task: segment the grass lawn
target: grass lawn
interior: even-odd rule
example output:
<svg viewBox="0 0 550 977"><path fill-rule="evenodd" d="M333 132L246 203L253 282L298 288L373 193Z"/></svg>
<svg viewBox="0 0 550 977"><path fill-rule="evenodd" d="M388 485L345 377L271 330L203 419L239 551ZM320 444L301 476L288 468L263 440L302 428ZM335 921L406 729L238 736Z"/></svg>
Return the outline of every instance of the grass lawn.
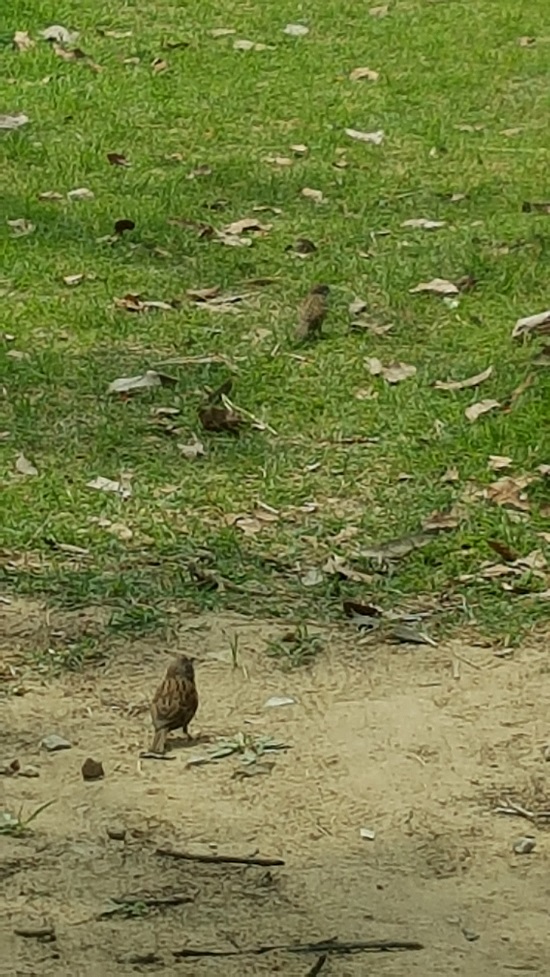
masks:
<svg viewBox="0 0 550 977"><path fill-rule="evenodd" d="M542 337L512 340L515 321L550 308L549 213L523 204L549 200L550 6L538 0L390 1L386 17L370 13L367 1L131 3L12 1L2 15L0 114L27 114L29 123L0 135L0 164L4 219L0 227L3 415L2 539L5 593L39 594L70 605L104 602L113 608L111 627L125 630L167 627L172 614L206 604L303 620L341 620L343 597L391 608L427 606L435 610L427 630L471 626L512 641L548 617L548 581L550 481L537 467L550 464L549 357ZM265 425L244 424L240 434L203 431L197 415L206 395L232 375L230 400ZM331 304L322 339L300 345L294 337L299 302L318 281L331 285ZM419 530L433 513L444 513L448 528L396 559L376 548ZM148 370L166 372L177 382L124 397L106 393L110 382ZM188 299L187 290L215 287L242 300L222 309ZM460 285L457 295L410 293L417 284L437 277ZM57 50L39 34L54 22L80 34ZM434 381L463 380L493 367L481 384L455 391L438 389ZM99 476L132 486L130 498L86 486ZM215 233L245 217L266 227L224 239ZM397 362L417 370L393 385L375 371ZM169 305L135 311L115 301L129 295ZM472 422L464 411L485 399L499 404ZM385 133L379 145L348 136L345 129ZM28 32L35 45L21 51L10 42L15 31ZM197 436L206 454L192 460L182 448ZM420 218L445 222L434 230L402 224ZM283 31L288 23L310 27L302 37ZM296 253L298 239L313 241L316 251ZM489 468L490 456L509 457L506 468ZM135 229L113 233L118 220L132 221ZM356 297L366 304L360 315L348 311ZM349 76L365 66L379 78ZM242 51L242 39L261 46ZM491 488L501 478L518 480Z"/></svg>

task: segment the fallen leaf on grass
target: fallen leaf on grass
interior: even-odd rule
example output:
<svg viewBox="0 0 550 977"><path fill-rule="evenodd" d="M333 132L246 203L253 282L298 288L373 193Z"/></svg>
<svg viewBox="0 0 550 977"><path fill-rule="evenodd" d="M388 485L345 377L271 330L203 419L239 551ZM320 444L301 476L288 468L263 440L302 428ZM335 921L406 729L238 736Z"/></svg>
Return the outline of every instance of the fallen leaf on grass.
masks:
<svg viewBox="0 0 550 977"><path fill-rule="evenodd" d="M36 44L26 31L16 31L13 37L13 43L16 49L20 52L24 52L32 49Z"/></svg>
<svg viewBox="0 0 550 977"><path fill-rule="evenodd" d="M314 253L318 250L313 241L305 238L299 238L292 244L290 244L285 247L286 252L292 251L302 258Z"/></svg>
<svg viewBox="0 0 550 977"><path fill-rule="evenodd" d="M369 9L369 15L376 18L382 18L388 15L389 11L389 5L379 5L381 6L376 6Z"/></svg>
<svg viewBox="0 0 550 977"><path fill-rule="evenodd" d="M454 467L449 467L444 473L441 477L440 481L443 483L451 483L459 481L460 477L458 469Z"/></svg>
<svg viewBox="0 0 550 977"><path fill-rule="evenodd" d="M230 234L222 230L215 230L214 228L213 233L216 239L220 244L231 247L250 247L253 243L252 238L245 237L235 234Z"/></svg>
<svg viewBox="0 0 550 977"><path fill-rule="evenodd" d="M535 213L550 214L550 201L544 201L534 202L524 201L522 205L522 212L527 213Z"/></svg>
<svg viewBox="0 0 550 977"><path fill-rule="evenodd" d="M189 180L193 180L198 178L205 177L212 175L212 168L205 164L203 164L198 166L192 170L188 173L186 178Z"/></svg>
<svg viewBox="0 0 550 977"><path fill-rule="evenodd" d="M253 515L231 513L227 513L224 518L226 525L238 528L245 536L250 537L257 535L269 525L278 521L278 516L260 509L257 509Z"/></svg>
<svg viewBox="0 0 550 977"><path fill-rule="evenodd" d="M167 61L159 57L157 57L151 62L151 66L153 73L158 74L162 73L168 70L169 65Z"/></svg>
<svg viewBox="0 0 550 977"><path fill-rule="evenodd" d="M372 375L380 375L390 384L395 384L415 375L417 371L416 367L410 364L400 363L395 363L385 367L377 357L368 357L364 360L366 365Z"/></svg>
<svg viewBox="0 0 550 977"><path fill-rule="evenodd" d="M208 405L200 408L198 412L199 419L204 429L211 432L228 432L234 434L238 434L244 423L244 419L234 411L224 406L214 405Z"/></svg>
<svg viewBox="0 0 550 977"><path fill-rule="evenodd" d="M459 123L452 127L458 131L469 132L473 133L483 131L485 128L484 124L480 123L473 124L467 123Z"/></svg>
<svg viewBox="0 0 550 977"><path fill-rule="evenodd" d="M259 52L269 50L274 50L274 47L260 42L254 42L247 39L240 39L233 42L233 49L237 51L252 51Z"/></svg>
<svg viewBox="0 0 550 977"><path fill-rule="evenodd" d="M146 389L150 389L162 386L174 387L177 383L176 378L170 376L153 370L147 370L144 374L131 377L125 377L116 379L109 384L107 391L108 394L126 394L135 392Z"/></svg>
<svg viewBox="0 0 550 977"><path fill-rule="evenodd" d="M520 510L526 511L530 511L530 504L524 491L534 480L534 476L525 475L516 477L506 476L499 479L483 489L478 494L499 506L511 506Z"/></svg>
<svg viewBox="0 0 550 977"><path fill-rule="evenodd" d="M352 70L349 75L349 79L352 81L366 80L376 82L379 78L379 72L368 67L359 67Z"/></svg>
<svg viewBox="0 0 550 977"><path fill-rule="evenodd" d="M203 444L194 434L191 441L186 444L179 442L177 446L184 458L191 460L195 460L205 455L205 449Z"/></svg>
<svg viewBox="0 0 550 977"><path fill-rule="evenodd" d="M253 232L265 233L271 230L273 226L272 224L263 224L255 218L244 218L231 223L221 229L221 233L228 235L234 235L238 236L244 233Z"/></svg>
<svg viewBox="0 0 550 977"><path fill-rule="evenodd" d="M436 532L450 530L457 528L460 523L463 513L458 507L454 506L451 510L445 512L435 511L430 514L422 523L422 529L427 532Z"/></svg>
<svg viewBox="0 0 550 977"><path fill-rule="evenodd" d="M305 36L309 33L309 29L307 26L300 24L296 24L288 23L283 30L284 33L290 36L297 37Z"/></svg>
<svg viewBox="0 0 550 977"><path fill-rule="evenodd" d="M230 36L236 34L236 30L227 28L213 28L208 31L209 35L214 38L220 38Z"/></svg>
<svg viewBox="0 0 550 977"><path fill-rule="evenodd" d="M96 63L80 48L68 48L60 44L53 42L52 47L55 55L68 62L81 62L98 74L102 70L101 66Z"/></svg>
<svg viewBox="0 0 550 977"><path fill-rule="evenodd" d="M63 276L63 281L66 285L70 287L74 287L80 284L86 277L84 273L78 273L71 275Z"/></svg>
<svg viewBox="0 0 550 977"><path fill-rule="evenodd" d="M323 572L318 568L314 567L306 571L300 578L301 584L306 587L313 587L323 583L324 579Z"/></svg>
<svg viewBox="0 0 550 977"><path fill-rule="evenodd" d="M512 338L515 339L521 336L541 335L550 333L550 310L541 313L518 319L512 331Z"/></svg>
<svg viewBox="0 0 550 977"><path fill-rule="evenodd" d="M519 554L507 544L495 539L489 539L487 541L490 548L495 552L504 560L507 562L512 563L517 559Z"/></svg>
<svg viewBox="0 0 550 977"><path fill-rule="evenodd" d="M107 155L107 159L110 164L114 166L127 167L131 166L131 163L127 159L125 155L115 152L110 152L105 155Z"/></svg>
<svg viewBox="0 0 550 977"><path fill-rule="evenodd" d="M292 144L289 148L296 156L300 157L304 156L308 154L309 150L308 146L304 144Z"/></svg>
<svg viewBox="0 0 550 977"><path fill-rule="evenodd" d="M489 378L493 372L493 367L490 366L478 374L463 380L435 381L434 386L436 389L448 391L456 391L471 388L477 386Z"/></svg>
<svg viewBox="0 0 550 977"><path fill-rule="evenodd" d="M370 132L366 132L347 127L344 131L349 137L357 141L375 145L379 145L383 142L385 134L383 129Z"/></svg>
<svg viewBox="0 0 550 977"><path fill-rule="evenodd" d="M20 237L29 235L35 231L35 225L30 221L24 218L7 220L7 224L10 228L13 235L17 237Z"/></svg>
<svg viewBox="0 0 550 977"><path fill-rule="evenodd" d="M435 647L437 646L437 642L423 632L405 625L398 625L390 631L390 636L395 640L403 643L422 644L426 644Z"/></svg>
<svg viewBox="0 0 550 977"><path fill-rule="evenodd" d="M284 167L288 167L293 165L294 161L292 158L286 156L272 155L268 155L263 157L263 161L273 165Z"/></svg>
<svg viewBox="0 0 550 977"><path fill-rule="evenodd" d="M492 470L500 470L509 467L512 463L512 458L508 456L489 455L489 458L487 467Z"/></svg>
<svg viewBox="0 0 550 977"><path fill-rule="evenodd" d="M95 194L91 190L87 188L82 187L80 188L76 188L72 190L67 193L67 198L72 201L87 200L91 200L95 199Z"/></svg>
<svg viewBox="0 0 550 977"><path fill-rule="evenodd" d="M402 558L417 549L422 548L432 542L434 533L425 531L411 534L388 542L377 546L369 547L360 551L358 555L363 558L373 560L382 563L391 560Z"/></svg>
<svg viewBox="0 0 550 977"><path fill-rule="evenodd" d="M119 495L124 499L130 498L132 491L129 477L123 477L118 481L103 477L99 476L86 483L86 487L99 491L115 493Z"/></svg>
<svg viewBox="0 0 550 977"><path fill-rule="evenodd" d="M511 138L519 134L523 131L523 127L515 127L511 128L500 130L500 134L506 137Z"/></svg>
<svg viewBox="0 0 550 977"><path fill-rule="evenodd" d="M518 43L520 47L533 47L536 43L536 37L530 36L520 36L518 39Z"/></svg>
<svg viewBox="0 0 550 977"><path fill-rule="evenodd" d="M346 562L344 558L336 555L330 555L321 570L326 574L335 576L358 583L372 583L373 578L371 574L367 574L353 569Z"/></svg>
<svg viewBox="0 0 550 977"><path fill-rule="evenodd" d="M133 36L133 30L124 30L108 29L101 27L96 27L96 31L103 37L114 39L125 39Z"/></svg>
<svg viewBox="0 0 550 977"><path fill-rule="evenodd" d="M550 476L550 465L548 464L542 464L538 465L536 470L544 477L546 476Z"/></svg>
<svg viewBox="0 0 550 977"><path fill-rule="evenodd" d="M42 31L40 36L45 40L51 42L56 42L60 44L72 44L77 40L79 35L77 31L71 31L61 25L51 25Z"/></svg>
<svg viewBox="0 0 550 977"><path fill-rule="evenodd" d="M45 191L38 194L38 199L42 201L47 201L58 202L64 199L63 195L55 191Z"/></svg>
<svg viewBox="0 0 550 977"><path fill-rule="evenodd" d="M129 293L120 299L115 297L114 302L116 307L120 308L133 313L138 313L150 310L173 311L177 305L162 301L151 300L143 301L138 294Z"/></svg>
<svg viewBox="0 0 550 977"><path fill-rule="evenodd" d="M38 469L27 459L23 453L19 453L16 459L15 466L18 473L25 476L34 476L38 475Z"/></svg>
<svg viewBox="0 0 550 977"><path fill-rule="evenodd" d="M18 129L29 122L29 117L22 113L15 115L0 115L0 130L4 130L6 131Z"/></svg>
<svg viewBox="0 0 550 977"><path fill-rule="evenodd" d="M451 281L439 278L435 278L427 282L422 282L409 290L410 294L421 293L429 293L446 296L455 295L459 294L459 288Z"/></svg>
<svg viewBox="0 0 550 977"><path fill-rule="evenodd" d="M366 301L358 297L357 297L348 305L348 310L351 316L354 317L361 314L366 311L368 306Z"/></svg>
<svg viewBox="0 0 550 977"><path fill-rule="evenodd" d="M493 399L487 399L473 404L466 408L464 413L467 419L472 423L476 421L481 416L490 411L501 407L501 403Z"/></svg>
<svg viewBox="0 0 550 977"><path fill-rule="evenodd" d="M325 199L322 191L312 188L306 187L301 190L301 195L306 198L311 200L318 204L324 203Z"/></svg>
<svg viewBox="0 0 550 977"><path fill-rule="evenodd" d="M447 225L447 221L433 220L422 218L418 218L414 219L407 219L400 225L405 228L432 230L437 230Z"/></svg>

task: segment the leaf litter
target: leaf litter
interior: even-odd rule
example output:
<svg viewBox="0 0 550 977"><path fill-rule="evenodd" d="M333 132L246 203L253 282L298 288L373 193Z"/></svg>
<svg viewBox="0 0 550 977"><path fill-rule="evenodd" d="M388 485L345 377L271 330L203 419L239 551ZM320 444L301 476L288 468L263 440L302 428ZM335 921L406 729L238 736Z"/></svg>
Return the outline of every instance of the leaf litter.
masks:
<svg viewBox="0 0 550 977"><path fill-rule="evenodd" d="M147 370L144 374L128 377L117 378L110 383L107 390L107 394L127 394L149 389L153 389L162 386L172 387L176 385L177 379L168 375L152 370Z"/></svg>
<svg viewBox="0 0 550 977"><path fill-rule="evenodd" d="M16 470L20 475L27 476L34 476L38 475L38 470L33 463L28 460L22 452L17 455L15 466Z"/></svg>
<svg viewBox="0 0 550 977"><path fill-rule="evenodd" d="M512 338L516 339L523 336L542 335L550 333L550 310L518 319L512 331Z"/></svg>
<svg viewBox="0 0 550 977"><path fill-rule="evenodd" d="M385 134L384 130L379 130L368 132L358 130L351 128L346 128L344 131L351 139L365 143L376 145L380 145L384 140Z"/></svg>
<svg viewBox="0 0 550 977"><path fill-rule="evenodd" d="M452 391L457 391L470 388L475 387L487 380L493 374L493 366L490 366L480 373L462 380L435 381L434 386L437 390Z"/></svg>
<svg viewBox="0 0 550 977"><path fill-rule="evenodd" d="M483 415L502 406L499 401L492 399L488 399L474 403L466 408L464 412L467 419L472 423L479 419Z"/></svg>
<svg viewBox="0 0 550 977"><path fill-rule="evenodd" d="M350 72L349 79L353 81L367 80L373 82L379 81L379 72L368 67L357 67Z"/></svg>
<svg viewBox="0 0 550 977"><path fill-rule="evenodd" d="M13 45L19 52L23 53L30 50L35 46L35 42L26 31L15 31L13 38Z"/></svg>
<svg viewBox="0 0 550 977"><path fill-rule="evenodd" d="M204 444L193 434L191 441L187 443L178 443L177 447L184 458L188 460L193 461L206 455Z"/></svg>
<svg viewBox="0 0 550 977"><path fill-rule="evenodd" d="M384 366L380 360L376 357L367 357L364 362L370 373L375 376L379 375L383 377L389 384L393 385L403 381L416 375L418 369L413 365L399 362Z"/></svg>
<svg viewBox="0 0 550 977"><path fill-rule="evenodd" d="M91 489L108 493L113 493L119 495L125 500L130 498L132 494L132 489L130 480L130 476L121 476L120 480L114 480L101 476L99 476L87 482L85 486Z"/></svg>
<svg viewBox="0 0 550 977"><path fill-rule="evenodd" d="M448 225L445 220L432 220L424 218L415 218L413 219L409 219L402 222L401 227L415 229L421 229L431 231L440 229Z"/></svg>
<svg viewBox="0 0 550 977"><path fill-rule="evenodd" d="M289 23L285 27L282 32L290 36L297 37L301 37L306 35L309 33L309 29L306 25Z"/></svg>
<svg viewBox="0 0 550 977"><path fill-rule="evenodd" d="M30 122L29 117L23 113L20 113L16 115L0 115L0 130L9 131L18 129Z"/></svg>

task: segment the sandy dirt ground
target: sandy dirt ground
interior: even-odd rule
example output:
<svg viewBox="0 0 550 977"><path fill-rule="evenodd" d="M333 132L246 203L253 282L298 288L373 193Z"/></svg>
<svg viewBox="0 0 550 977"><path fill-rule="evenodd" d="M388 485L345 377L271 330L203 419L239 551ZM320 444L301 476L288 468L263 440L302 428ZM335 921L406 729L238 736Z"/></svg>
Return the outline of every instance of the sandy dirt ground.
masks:
<svg viewBox="0 0 550 977"><path fill-rule="evenodd" d="M139 972L200 977L277 974L300 977L311 974L320 954L300 955L280 950L264 954L180 959L173 952L192 947L225 951L325 939L419 941L423 950L328 956L321 977L436 977L453 974L475 977L550 973L548 926L550 839L545 820L495 813L495 807L510 800L533 812L550 811L549 773L544 748L550 737L548 641L541 639L503 658L483 645L394 646L362 641L355 630L325 632L326 651L311 668L285 673L265 652L266 639L282 634L281 624L214 615L183 619L171 644L118 641L107 663L49 680L27 664L14 682L11 669L32 651L72 640L101 613L50 614L40 605L14 601L0 609L0 692L19 686L24 694L2 697L1 763L18 758L22 768L35 767L39 777L0 776L0 808L27 816L43 802L55 801L34 820L32 835L0 837L0 974L4 977L121 977ZM139 759L151 739L147 703L172 653L195 654L201 706L190 731L214 741L242 733L285 741L290 749L276 753L270 773L242 778L243 761L235 756L201 766L187 765L205 746L184 747L175 737L170 760ZM251 867L177 860L156 853L160 846L198 854L261 855L284 859L283 867ZM117 898L140 896L141 903L131 916L102 915ZM87 756L103 762L105 779L84 783L80 767ZM72 749L49 754L39 744L49 732L68 738ZM16 935L16 929L53 926L55 940ZM526 833L537 838L532 854L514 854L513 844ZM175 896L189 901L143 910L143 899ZM239 668L232 668L230 646L235 634L239 640ZM266 707L271 696L292 696L293 705ZM375 837L361 838L360 828L368 828Z"/></svg>

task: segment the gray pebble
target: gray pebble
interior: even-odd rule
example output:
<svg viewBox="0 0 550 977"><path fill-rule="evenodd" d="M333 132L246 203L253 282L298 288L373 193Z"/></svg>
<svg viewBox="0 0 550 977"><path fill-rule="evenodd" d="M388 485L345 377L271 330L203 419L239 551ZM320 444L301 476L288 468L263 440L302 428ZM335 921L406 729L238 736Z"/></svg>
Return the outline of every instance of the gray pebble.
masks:
<svg viewBox="0 0 550 977"><path fill-rule="evenodd" d="M53 733L44 737L41 742L41 746L50 752L53 752L66 749L70 749L72 746L71 742L57 734Z"/></svg>
<svg viewBox="0 0 550 977"><path fill-rule="evenodd" d="M522 836L514 842L513 851L517 854L528 854L534 851L536 844L536 839L532 836Z"/></svg>

